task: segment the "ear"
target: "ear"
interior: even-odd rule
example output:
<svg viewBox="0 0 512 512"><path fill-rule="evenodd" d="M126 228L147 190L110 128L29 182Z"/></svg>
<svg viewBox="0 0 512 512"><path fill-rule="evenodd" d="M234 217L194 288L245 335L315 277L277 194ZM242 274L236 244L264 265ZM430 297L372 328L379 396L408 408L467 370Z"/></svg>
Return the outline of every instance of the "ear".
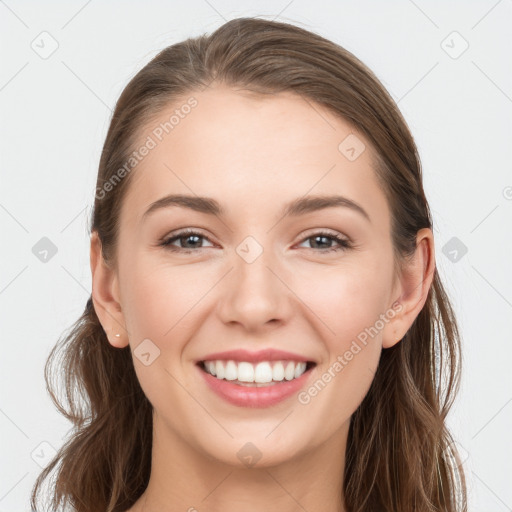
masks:
<svg viewBox="0 0 512 512"><path fill-rule="evenodd" d="M90 262L92 277L92 299L96 313L111 345L117 348L124 348L129 344L123 316L119 300L119 295L118 278L115 270L105 263L101 249L101 242L96 231L91 234L90 258Z"/></svg>
<svg viewBox="0 0 512 512"><path fill-rule="evenodd" d="M398 278L393 297L400 296L392 308L396 313L384 329L382 348L388 348L399 342L405 335L424 306L433 280L435 268L435 255L433 234L431 228L424 228L418 231L416 239L416 249L411 259L407 261L401 274Z"/></svg>

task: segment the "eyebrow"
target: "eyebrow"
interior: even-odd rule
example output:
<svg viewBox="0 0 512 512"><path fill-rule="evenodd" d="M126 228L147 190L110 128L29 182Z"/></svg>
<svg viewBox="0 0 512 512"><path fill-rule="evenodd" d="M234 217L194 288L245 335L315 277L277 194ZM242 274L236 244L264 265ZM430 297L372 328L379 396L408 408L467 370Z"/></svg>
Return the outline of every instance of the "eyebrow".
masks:
<svg viewBox="0 0 512 512"><path fill-rule="evenodd" d="M354 201L348 198L338 195L319 195L315 196L307 196L293 200L285 205L281 213L281 217L292 216L296 216L333 207L345 207L357 212L363 216L371 223L371 220L364 208ZM211 215L221 216L226 213L219 202L212 198L206 197L175 194L171 194L161 198L151 204L148 209L144 212L142 219L143 220L152 213L160 209L175 206L191 209L198 212Z"/></svg>

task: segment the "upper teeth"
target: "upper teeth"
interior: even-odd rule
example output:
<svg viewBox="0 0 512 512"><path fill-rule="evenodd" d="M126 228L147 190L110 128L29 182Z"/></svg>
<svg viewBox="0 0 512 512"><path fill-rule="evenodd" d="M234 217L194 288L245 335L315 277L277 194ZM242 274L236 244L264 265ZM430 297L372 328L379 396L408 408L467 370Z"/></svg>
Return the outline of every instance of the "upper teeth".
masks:
<svg viewBox="0 0 512 512"><path fill-rule="evenodd" d="M305 372L307 362L284 361L262 362L255 364L248 362L236 362L232 360L226 361L216 360L218 361L205 361L204 366L206 371L219 379L236 380L243 382L268 383L274 381L290 380L297 378Z"/></svg>

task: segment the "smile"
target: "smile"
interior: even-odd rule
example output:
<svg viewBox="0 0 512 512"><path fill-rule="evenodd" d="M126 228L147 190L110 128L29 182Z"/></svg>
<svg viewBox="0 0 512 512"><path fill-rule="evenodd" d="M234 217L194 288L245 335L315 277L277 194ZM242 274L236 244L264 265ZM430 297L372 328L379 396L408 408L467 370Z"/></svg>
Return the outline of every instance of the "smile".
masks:
<svg viewBox="0 0 512 512"><path fill-rule="evenodd" d="M313 362L279 360L275 361L261 361L257 363L251 363L246 361L220 360L200 361L197 366L210 389L223 399L232 404L241 407L266 407L274 405L300 391L310 377L312 369L317 365Z"/></svg>
<svg viewBox="0 0 512 512"><path fill-rule="evenodd" d="M215 361L206 361L202 362L204 370L218 379L232 381L241 385L262 385L280 382L284 380L290 381L301 376L308 368L308 364L312 365L313 363L290 361L263 361L256 364L244 361L238 362L231 360L225 361L217 360Z"/></svg>

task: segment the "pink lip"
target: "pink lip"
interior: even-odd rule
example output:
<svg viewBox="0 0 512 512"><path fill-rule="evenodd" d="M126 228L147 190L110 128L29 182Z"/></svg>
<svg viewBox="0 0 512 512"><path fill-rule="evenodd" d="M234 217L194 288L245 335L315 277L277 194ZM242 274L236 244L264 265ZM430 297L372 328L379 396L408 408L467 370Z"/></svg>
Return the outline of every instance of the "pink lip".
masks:
<svg viewBox="0 0 512 512"><path fill-rule="evenodd" d="M285 380L270 386L258 387L252 387L237 385L230 381L218 379L202 369L200 365L197 365L198 370L201 374L210 388L219 396L228 402L236 406L242 407L261 408L272 406L282 401L299 392L304 387L312 372L310 368L299 377L290 381Z"/></svg>
<svg viewBox="0 0 512 512"><path fill-rule="evenodd" d="M267 349L256 352L251 352L241 349L233 350L222 352L213 353L198 361L224 360L245 361L254 363L266 361L289 360L299 362L304 362L313 361L294 353L272 349Z"/></svg>

